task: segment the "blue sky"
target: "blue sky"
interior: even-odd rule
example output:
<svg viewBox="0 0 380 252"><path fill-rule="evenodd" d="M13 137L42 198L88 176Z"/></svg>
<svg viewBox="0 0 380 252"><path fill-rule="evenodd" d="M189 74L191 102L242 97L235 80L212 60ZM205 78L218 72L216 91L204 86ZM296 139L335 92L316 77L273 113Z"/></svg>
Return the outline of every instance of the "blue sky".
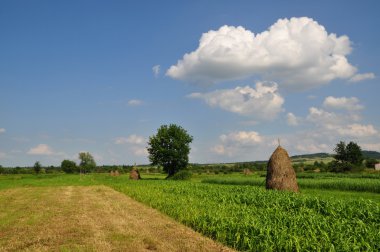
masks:
<svg viewBox="0 0 380 252"><path fill-rule="evenodd" d="M189 161L198 163L266 160L275 147L278 138L291 155L318 152L331 152L338 141L356 141L364 149L380 151L380 119L378 109L380 50L379 1L50 1L0 1L0 166L29 166L38 160L44 165L58 165L64 159L77 160L79 151L87 151L93 154L98 164L121 164L148 163L145 147L149 136L155 134L160 125L173 123L183 126L194 138Z"/></svg>

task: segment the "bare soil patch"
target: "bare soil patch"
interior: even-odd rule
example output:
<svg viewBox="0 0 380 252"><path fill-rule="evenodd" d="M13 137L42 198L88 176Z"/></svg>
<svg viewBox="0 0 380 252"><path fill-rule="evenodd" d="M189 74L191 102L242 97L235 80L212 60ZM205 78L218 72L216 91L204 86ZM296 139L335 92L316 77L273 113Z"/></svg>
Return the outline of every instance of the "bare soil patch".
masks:
<svg viewBox="0 0 380 252"><path fill-rule="evenodd" d="M0 191L0 251L234 251L209 239L178 223L155 210L133 200L127 196L104 186L70 186L66 187L37 187L19 188Z"/></svg>

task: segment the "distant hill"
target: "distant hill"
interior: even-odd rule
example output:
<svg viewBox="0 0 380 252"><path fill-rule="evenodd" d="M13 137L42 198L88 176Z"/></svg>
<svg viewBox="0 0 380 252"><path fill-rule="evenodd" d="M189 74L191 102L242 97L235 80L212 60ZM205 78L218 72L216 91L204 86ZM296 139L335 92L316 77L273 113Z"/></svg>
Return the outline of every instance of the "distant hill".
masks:
<svg viewBox="0 0 380 252"><path fill-rule="evenodd" d="M315 154L311 154L297 155L291 156L292 159L298 159L302 158L302 159L319 158L326 158L334 156L332 154L324 153L313 153Z"/></svg>
<svg viewBox="0 0 380 252"><path fill-rule="evenodd" d="M369 151L363 150L365 151L362 151L364 158L369 158L380 159L380 152L374 151Z"/></svg>
<svg viewBox="0 0 380 252"><path fill-rule="evenodd" d="M291 156L292 159L309 159L326 158L332 157L334 156L333 154L323 153L316 153L312 154L308 154ZM371 151L363 150L362 153L365 159L369 158L380 159L380 152L375 151Z"/></svg>

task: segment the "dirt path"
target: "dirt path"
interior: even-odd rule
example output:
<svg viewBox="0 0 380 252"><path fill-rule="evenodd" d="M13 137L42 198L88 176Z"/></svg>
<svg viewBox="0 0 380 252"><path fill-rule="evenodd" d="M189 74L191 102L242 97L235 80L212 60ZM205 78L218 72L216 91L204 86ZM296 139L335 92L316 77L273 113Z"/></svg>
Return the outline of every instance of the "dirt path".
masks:
<svg viewBox="0 0 380 252"><path fill-rule="evenodd" d="M135 201L128 197L105 186L77 187L71 186L67 187L40 187L20 188L0 191L0 251L233 251L228 248L224 247L163 215L157 211Z"/></svg>

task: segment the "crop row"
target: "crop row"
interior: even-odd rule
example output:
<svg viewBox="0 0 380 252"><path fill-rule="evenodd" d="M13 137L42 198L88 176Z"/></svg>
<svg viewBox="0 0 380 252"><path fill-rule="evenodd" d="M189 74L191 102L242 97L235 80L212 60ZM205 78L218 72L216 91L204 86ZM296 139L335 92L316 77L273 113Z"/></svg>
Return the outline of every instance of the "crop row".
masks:
<svg viewBox="0 0 380 252"><path fill-rule="evenodd" d="M153 207L200 232L205 235L236 249L246 251L298 251L303 250L326 251L380 250L380 205L371 201L359 200L353 200L345 201L320 199L296 194L273 191L251 186L233 186L186 182L164 181L121 181L114 180L106 182L109 186Z"/></svg>
<svg viewBox="0 0 380 252"><path fill-rule="evenodd" d="M374 179L342 178L327 178L323 179L298 179L298 183L301 189L322 189L331 190L350 191L367 192L380 193L380 179ZM256 177L246 178L239 177L237 178L217 178L205 179L201 181L204 183L220 184L239 185L243 185L260 186L265 187L265 178L260 177Z"/></svg>

